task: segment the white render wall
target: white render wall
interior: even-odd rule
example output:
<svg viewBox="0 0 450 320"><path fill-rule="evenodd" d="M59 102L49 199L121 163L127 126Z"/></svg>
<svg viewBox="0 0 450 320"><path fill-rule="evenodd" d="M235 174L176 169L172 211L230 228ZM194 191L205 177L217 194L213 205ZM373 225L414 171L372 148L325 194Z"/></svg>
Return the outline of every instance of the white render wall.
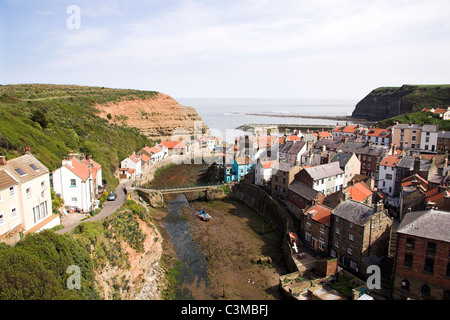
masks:
<svg viewBox="0 0 450 320"><path fill-rule="evenodd" d="M89 178L85 183L75 174L65 167L61 167L53 173L53 186L54 192L60 194L64 201L64 205L71 207L76 207L87 212L90 210L92 203L91 195L91 191L93 192L92 180ZM76 186L71 186L71 179L75 179L76 183Z"/></svg>

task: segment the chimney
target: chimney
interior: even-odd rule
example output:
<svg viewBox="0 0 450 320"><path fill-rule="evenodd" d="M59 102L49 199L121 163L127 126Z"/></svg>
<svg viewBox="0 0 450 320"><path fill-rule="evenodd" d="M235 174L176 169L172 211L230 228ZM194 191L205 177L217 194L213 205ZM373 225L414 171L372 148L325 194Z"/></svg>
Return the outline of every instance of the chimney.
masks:
<svg viewBox="0 0 450 320"><path fill-rule="evenodd" d="M66 164L70 166L71 168L72 166L72 162L71 160L73 157L70 159L66 158L68 157L63 157L62 164L62 166L65 166Z"/></svg>
<svg viewBox="0 0 450 320"><path fill-rule="evenodd" d="M6 157L4 156L0 156L0 166L6 166L7 164Z"/></svg>
<svg viewBox="0 0 450 320"><path fill-rule="evenodd" d="M30 151L30 147L26 147L25 150L25 154L30 154L31 152Z"/></svg>
<svg viewBox="0 0 450 320"><path fill-rule="evenodd" d="M375 210L376 208L376 212L382 211L384 208L383 202L380 200L376 205Z"/></svg>
<svg viewBox="0 0 450 320"><path fill-rule="evenodd" d="M68 160L72 160L71 159L75 157L73 156L75 156L73 151L71 149L69 152Z"/></svg>
<svg viewBox="0 0 450 320"><path fill-rule="evenodd" d="M416 157L415 156L414 161L413 173L419 174L420 172L420 157Z"/></svg>

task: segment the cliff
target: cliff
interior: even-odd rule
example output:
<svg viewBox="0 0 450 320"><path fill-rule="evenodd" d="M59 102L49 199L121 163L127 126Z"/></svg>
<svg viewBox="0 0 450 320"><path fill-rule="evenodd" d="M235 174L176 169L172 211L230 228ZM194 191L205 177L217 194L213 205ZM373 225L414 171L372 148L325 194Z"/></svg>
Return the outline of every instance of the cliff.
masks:
<svg viewBox="0 0 450 320"><path fill-rule="evenodd" d="M352 114L352 118L366 119L376 121L393 117L402 114L420 111L425 107L445 107L450 106L450 85L404 85L400 87L381 87L376 89L371 92L357 104Z"/></svg>
<svg viewBox="0 0 450 320"><path fill-rule="evenodd" d="M202 128L207 130L207 126L203 123L201 118L194 108L180 105L171 97L162 93L158 93L154 96L143 99L128 99L117 101L112 101L102 104L97 104L96 107L99 112L98 116L107 120L111 123L115 123L132 127L138 128L141 133L154 140L170 140L170 136L178 129L187 130L191 136L194 132L194 122L198 121L202 122Z"/></svg>

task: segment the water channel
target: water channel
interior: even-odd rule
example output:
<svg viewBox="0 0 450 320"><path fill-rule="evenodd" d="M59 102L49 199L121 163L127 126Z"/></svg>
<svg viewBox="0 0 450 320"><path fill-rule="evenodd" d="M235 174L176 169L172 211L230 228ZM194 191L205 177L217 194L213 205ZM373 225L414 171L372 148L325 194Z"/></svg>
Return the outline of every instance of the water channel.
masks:
<svg viewBox="0 0 450 320"><path fill-rule="evenodd" d="M171 194L166 197L168 211L168 215L163 219L163 226L166 230L171 238L176 257L180 264L178 279L174 292L176 300L190 300L199 299L204 300L213 298L209 292L207 272L207 262L206 257L201 246L194 241L189 222L183 215L182 211L183 207L191 207L184 194Z"/></svg>

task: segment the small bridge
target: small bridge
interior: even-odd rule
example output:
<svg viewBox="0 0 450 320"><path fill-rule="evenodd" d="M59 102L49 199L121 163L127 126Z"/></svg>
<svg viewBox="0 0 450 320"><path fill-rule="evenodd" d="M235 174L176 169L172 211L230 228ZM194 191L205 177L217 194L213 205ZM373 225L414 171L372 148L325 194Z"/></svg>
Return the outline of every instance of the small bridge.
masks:
<svg viewBox="0 0 450 320"><path fill-rule="evenodd" d="M186 186L182 186L163 188L150 188L134 187L130 188L130 189L139 191L147 193L159 193L164 194L179 193L190 192L199 191L203 191L207 190L211 188L219 187L229 185L226 183L221 183L219 184L208 184L202 185Z"/></svg>

